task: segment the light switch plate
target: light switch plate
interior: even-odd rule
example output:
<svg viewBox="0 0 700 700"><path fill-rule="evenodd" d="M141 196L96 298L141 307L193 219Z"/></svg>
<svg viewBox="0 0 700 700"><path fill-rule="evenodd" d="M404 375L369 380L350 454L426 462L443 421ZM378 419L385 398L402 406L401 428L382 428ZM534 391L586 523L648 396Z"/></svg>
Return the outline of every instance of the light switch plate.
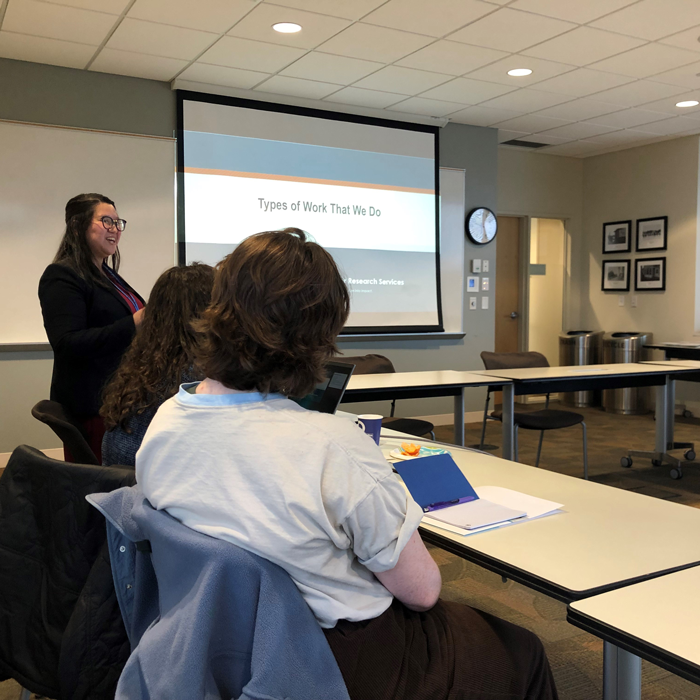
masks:
<svg viewBox="0 0 700 700"><path fill-rule="evenodd" d="M489 283L490 281L488 277L482 277L482 291L489 291Z"/></svg>
<svg viewBox="0 0 700 700"><path fill-rule="evenodd" d="M618 306L622 307L625 306L625 296L623 295L618 295Z"/></svg>
<svg viewBox="0 0 700 700"><path fill-rule="evenodd" d="M480 273L482 268L481 266L482 264L482 260L480 259L472 259L471 264L471 269L472 273Z"/></svg>
<svg viewBox="0 0 700 700"><path fill-rule="evenodd" d="M469 297L469 310L473 310L477 309L477 297L471 296L473 297Z"/></svg>
<svg viewBox="0 0 700 700"><path fill-rule="evenodd" d="M637 306L637 297L636 295L632 295L631 297L630 304L632 308L636 308Z"/></svg>
<svg viewBox="0 0 700 700"><path fill-rule="evenodd" d="M479 276L467 276L467 291L474 292L479 292Z"/></svg>
<svg viewBox="0 0 700 700"><path fill-rule="evenodd" d="M487 273L485 272L489 272L489 260L485 259L482 262L482 272Z"/></svg>
<svg viewBox="0 0 700 700"><path fill-rule="evenodd" d="M481 306L482 310L487 310L489 307L489 297L484 295L481 299Z"/></svg>

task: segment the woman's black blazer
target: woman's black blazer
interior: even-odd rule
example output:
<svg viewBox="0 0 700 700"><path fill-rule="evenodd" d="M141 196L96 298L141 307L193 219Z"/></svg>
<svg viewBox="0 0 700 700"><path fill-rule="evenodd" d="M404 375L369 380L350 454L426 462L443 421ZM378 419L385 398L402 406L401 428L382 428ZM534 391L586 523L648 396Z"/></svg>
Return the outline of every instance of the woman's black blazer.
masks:
<svg viewBox="0 0 700 700"><path fill-rule="evenodd" d="M69 413L78 419L97 415L101 404L101 391L119 364L135 333L135 326L131 309L110 282L106 280L106 286L82 278L68 265L60 263L48 265L39 282L39 295L45 328L54 353L54 362L50 398L62 404ZM130 289L139 299L143 300L134 290Z"/></svg>

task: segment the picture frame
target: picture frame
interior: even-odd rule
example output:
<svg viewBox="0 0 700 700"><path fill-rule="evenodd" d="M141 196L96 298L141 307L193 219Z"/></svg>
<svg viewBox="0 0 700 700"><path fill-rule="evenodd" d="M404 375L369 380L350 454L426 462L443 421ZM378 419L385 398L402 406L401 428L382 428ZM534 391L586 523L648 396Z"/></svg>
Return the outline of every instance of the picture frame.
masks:
<svg viewBox="0 0 700 700"><path fill-rule="evenodd" d="M624 259L622 260L604 260L602 266L602 283L601 287L602 291L627 292L630 288L630 271L631 263L630 259Z"/></svg>
<svg viewBox="0 0 700 700"><path fill-rule="evenodd" d="M660 250L667 250L667 237L668 217L665 216L642 219L636 220L636 243L635 252L641 252Z"/></svg>
<svg viewBox="0 0 700 700"><path fill-rule="evenodd" d="M603 224L603 246L602 250L603 254L618 253L627 253L631 252L632 240L631 241L632 223L631 219L624 221L608 222Z"/></svg>
<svg viewBox="0 0 700 700"><path fill-rule="evenodd" d="M665 291L666 285L666 257L658 257L656 258L639 258L635 260L635 291Z"/></svg>

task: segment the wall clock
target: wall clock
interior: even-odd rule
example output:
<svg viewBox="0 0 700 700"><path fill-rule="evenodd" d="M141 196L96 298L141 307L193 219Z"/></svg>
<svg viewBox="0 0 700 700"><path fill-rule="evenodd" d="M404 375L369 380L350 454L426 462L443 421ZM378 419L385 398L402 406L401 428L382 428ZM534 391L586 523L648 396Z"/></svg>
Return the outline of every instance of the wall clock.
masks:
<svg viewBox="0 0 700 700"><path fill-rule="evenodd" d="M497 231L497 220L495 215L490 209L483 207L478 207L470 212L465 222L465 231L468 238L474 243L480 245L488 244L495 238Z"/></svg>

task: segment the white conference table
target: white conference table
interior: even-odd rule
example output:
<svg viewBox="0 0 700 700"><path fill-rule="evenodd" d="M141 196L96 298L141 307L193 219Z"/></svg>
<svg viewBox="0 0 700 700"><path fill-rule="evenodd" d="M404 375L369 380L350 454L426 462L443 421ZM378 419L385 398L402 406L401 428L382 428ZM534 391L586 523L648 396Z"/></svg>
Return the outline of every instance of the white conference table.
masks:
<svg viewBox="0 0 700 700"><path fill-rule="evenodd" d="M497 370L478 370L477 373L495 378L512 380L512 384L503 386L503 457L512 460L514 447L514 396L519 395L649 386L656 387L656 431L655 450L662 454L666 452L669 441L668 411L669 397L673 392L673 381L697 373L698 369L683 367L673 363L622 363L576 366L528 368Z"/></svg>
<svg viewBox="0 0 700 700"><path fill-rule="evenodd" d="M678 571L700 565L700 538L681 534L700 532L700 509L674 503L517 463L470 450L450 448L453 458L473 486L500 486L564 504L561 513L465 536L429 525L420 525L423 540L494 572L563 602L570 603ZM380 446L385 455L401 443L402 437L383 437ZM612 676L611 658L605 656L607 677ZM613 700L618 697L607 693L604 700ZM620 659L632 656L620 650Z"/></svg>
<svg viewBox="0 0 700 700"><path fill-rule="evenodd" d="M350 379L342 400L342 404L367 401L454 396L454 440L457 445L464 445L464 389L468 387L503 386L510 384L510 380L506 379L495 380L473 372L447 370L353 375Z"/></svg>
<svg viewBox="0 0 700 700"><path fill-rule="evenodd" d="M641 657L700 686L700 607L697 602L700 589L700 566L650 580L573 603L567 609L567 620L572 624L604 640L606 661L605 668L610 671L604 681L609 696L618 700L638 700L641 696Z"/></svg>

